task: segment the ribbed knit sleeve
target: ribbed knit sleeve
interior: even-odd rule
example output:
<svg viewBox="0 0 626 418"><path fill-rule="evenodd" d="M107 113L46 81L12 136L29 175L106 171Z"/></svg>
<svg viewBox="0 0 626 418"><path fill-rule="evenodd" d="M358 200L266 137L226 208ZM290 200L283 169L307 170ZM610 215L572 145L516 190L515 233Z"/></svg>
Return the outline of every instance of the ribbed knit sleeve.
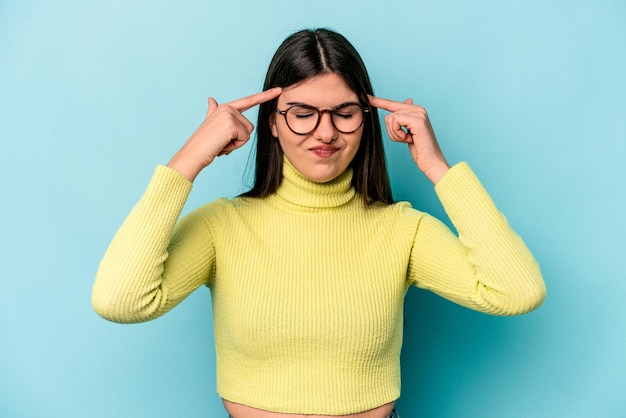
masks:
<svg viewBox="0 0 626 418"><path fill-rule="evenodd" d="M156 318L175 306L194 290L207 281L214 259L210 230L199 216L191 214L176 224L192 186L188 180L175 171L160 165L155 171L147 190L128 216L116 234L101 261L92 292L92 304L97 313L108 320L124 323L142 322Z"/></svg>
<svg viewBox="0 0 626 418"><path fill-rule="evenodd" d="M457 230L458 238L443 223L428 215L421 219L415 239L409 270L409 279L414 285L434 292L445 298L472 309L495 315L516 315L528 312L539 306L545 297L546 290L538 264L520 237L512 230L504 216L500 213L479 181L466 163L460 163L452 168L437 184L435 189L450 219Z"/></svg>

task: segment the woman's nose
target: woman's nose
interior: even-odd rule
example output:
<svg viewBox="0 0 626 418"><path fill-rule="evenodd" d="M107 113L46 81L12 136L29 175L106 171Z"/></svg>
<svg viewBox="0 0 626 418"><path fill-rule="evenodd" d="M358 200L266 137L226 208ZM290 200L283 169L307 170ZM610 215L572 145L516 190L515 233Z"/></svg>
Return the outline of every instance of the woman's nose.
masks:
<svg viewBox="0 0 626 418"><path fill-rule="evenodd" d="M315 133L316 138L322 141L322 142L329 143L336 139L337 131L332 122L332 114L329 112L323 112L320 116L320 121Z"/></svg>

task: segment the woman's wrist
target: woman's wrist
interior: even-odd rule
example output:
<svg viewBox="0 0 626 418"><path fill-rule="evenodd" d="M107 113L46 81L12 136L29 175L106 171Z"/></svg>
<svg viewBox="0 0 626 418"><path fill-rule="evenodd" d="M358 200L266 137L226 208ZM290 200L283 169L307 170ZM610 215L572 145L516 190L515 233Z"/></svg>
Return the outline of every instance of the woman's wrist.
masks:
<svg viewBox="0 0 626 418"><path fill-rule="evenodd" d="M193 183L199 172L203 169L187 162L177 153L172 158L166 166L176 171L185 177L191 182Z"/></svg>
<svg viewBox="0 0 626 418"><path fill-rule="evenodd" d="M434 164L423 171L427 178L435 185L441 180L450 169L450 165L444 159L436 164Z"/></svg>

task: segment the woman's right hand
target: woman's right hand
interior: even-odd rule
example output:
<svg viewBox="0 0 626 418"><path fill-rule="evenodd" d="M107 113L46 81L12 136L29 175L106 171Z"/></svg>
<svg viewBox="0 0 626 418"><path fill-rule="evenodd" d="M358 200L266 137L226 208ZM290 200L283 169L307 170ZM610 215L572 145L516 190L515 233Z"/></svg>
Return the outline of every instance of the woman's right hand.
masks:
<svg viewBox="0 0 626 418"><path fill-rule="evenodd" d="M169 161L168 166L180 173L192 182L202 169L212 163L217 156L226 155L244 145L249 139L254 127L250 121L241 114L252 107L278 97L283 90L279 87L271 89L224 104L219 105L214 98L209 98L209 107L204 121L190 137L180 150Z"/></svg>

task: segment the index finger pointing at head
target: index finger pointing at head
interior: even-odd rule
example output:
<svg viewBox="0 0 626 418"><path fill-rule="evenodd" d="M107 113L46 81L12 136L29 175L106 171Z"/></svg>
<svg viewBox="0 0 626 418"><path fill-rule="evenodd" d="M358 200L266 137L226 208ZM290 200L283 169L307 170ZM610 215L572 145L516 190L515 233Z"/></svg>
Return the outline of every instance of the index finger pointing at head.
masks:
<svg viewBox="0 0 626 418"><path fill-rule="evenodd" d="M408 104L404 103L368 95L369 102L372 106L392 112L394 112L406 108Z"/></svg>
<svg viewBox="0 0 626 418"><path fill-rule="evenodd" d="M282 88L278 87L274 87L276 88L269 89L262 92L258 93L235 100L229 103L228 104L236 109L241 112L243 112L259 104L266 102L275 98L279 96L282 92Z"/></svg>

